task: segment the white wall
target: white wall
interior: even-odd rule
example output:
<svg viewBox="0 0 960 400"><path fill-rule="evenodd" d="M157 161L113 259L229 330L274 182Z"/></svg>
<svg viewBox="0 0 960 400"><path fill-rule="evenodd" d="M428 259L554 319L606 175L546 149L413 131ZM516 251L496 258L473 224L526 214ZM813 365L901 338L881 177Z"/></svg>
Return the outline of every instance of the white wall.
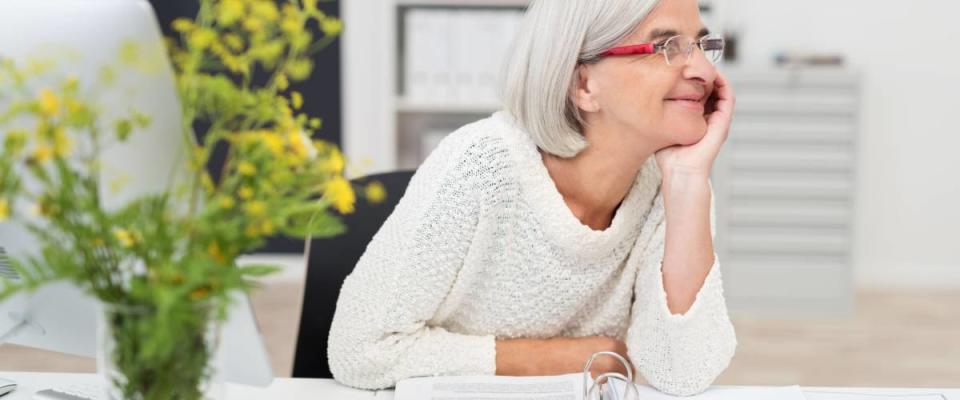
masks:
<svg viewBox="0 0 960 400"><path fill-rule="evenodd" d="M344 21L344 32L342 38L342 50L343 127L344 151L350 164L347 173L352 177L395 170L397 162L393 89L395 84L393 60L396 56L395 11L393 0L348 0L341 2L341 17Z"/></svg>
<svg viewBox="0 0 960 400"><path fill-rule="evenodd" d="M721 0L722 19L726 26L741 27L740 64L745 67L770 67L773 54L781 50L817 50L841 52L847 56L849 66L863 73L864 82L856 238L856 283L866 287L939 287L960 288L960 196L960 132L957 125L960 109L960 3L951 1L918 0L907 2L885 2L869 0L828 1L824 0L787 1L777 0Z"/></svg>

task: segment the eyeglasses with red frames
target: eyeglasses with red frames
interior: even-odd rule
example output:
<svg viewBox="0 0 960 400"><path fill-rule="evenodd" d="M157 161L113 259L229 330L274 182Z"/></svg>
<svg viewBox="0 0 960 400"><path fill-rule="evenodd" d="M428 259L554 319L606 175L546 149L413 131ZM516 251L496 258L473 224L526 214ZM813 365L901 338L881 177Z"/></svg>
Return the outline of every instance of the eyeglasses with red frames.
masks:
<svg viewBox="0 0 960 400"><path fill-rule="evenodd" d="M668 65L686 65L692 56L694 47L699 47L703 52L707 60L715 65L722 57L725 46L724 39L718 35L712 34L701 37L698 41L681 35L673 36L660 43L647 43L623 46L612 48L601 53L600 57L636 55L646 55L658 53L662 53Z"/></svg>

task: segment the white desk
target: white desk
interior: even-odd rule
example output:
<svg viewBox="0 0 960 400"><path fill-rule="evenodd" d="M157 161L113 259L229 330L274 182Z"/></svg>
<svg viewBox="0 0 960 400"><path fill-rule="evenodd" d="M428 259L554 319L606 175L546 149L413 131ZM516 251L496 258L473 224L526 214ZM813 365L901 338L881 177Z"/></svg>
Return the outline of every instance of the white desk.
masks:
<svg viewBox="0 0 960 400"><path fill-rule="evenodd" d="M269 388L261 388L228 384L227 389L227 400L277 399L292 400L300 399L371 400L393 400L393 391L366 391L349 388L329 379L311 379L277 378ZM0 377L16 381L20 385L16 391L0 399L5 400L29 400L36 391L60 385L87 384L98 381L97 375L92 374L15 372L0 372ZM960 388L946 389L869 388L805 387L802 390L811 391L847 392L878 394L919 394L942 393L950 400L960 400Z"/></svg>

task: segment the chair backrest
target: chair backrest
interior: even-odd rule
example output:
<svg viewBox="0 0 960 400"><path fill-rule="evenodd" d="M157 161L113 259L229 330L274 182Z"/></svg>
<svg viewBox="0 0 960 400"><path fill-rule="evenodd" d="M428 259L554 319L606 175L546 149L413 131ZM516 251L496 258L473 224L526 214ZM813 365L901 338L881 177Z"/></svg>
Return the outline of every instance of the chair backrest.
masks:
<svg viewBox="0 0 960 400"><path fill-rule="evenodd" d="M355 212L342 218L348 232L334 238L312 241L305 286L303 302L292 377L303 378L332 378L327 358L327 340L341 286L344 280L351 272L373 237L391 213L404 193L414 171L402 171L364 177L353 181L354 185L363 185L371 181L380 181L387 190L387 199L382 203L373 205L358 201Z"/></svg>

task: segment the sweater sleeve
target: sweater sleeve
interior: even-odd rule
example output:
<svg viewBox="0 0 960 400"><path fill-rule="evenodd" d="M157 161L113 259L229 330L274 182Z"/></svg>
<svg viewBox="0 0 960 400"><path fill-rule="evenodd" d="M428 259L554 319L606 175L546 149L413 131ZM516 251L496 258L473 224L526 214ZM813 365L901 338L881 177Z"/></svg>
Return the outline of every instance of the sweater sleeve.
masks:
<svg viewBox="0 0 960 400"><path fill-rule="evenodd" d="M723 292L720 266L716 255L712 266L690 309L684 314L675 315L668 309L661 268L664 251L665 226L662 197L657 197L651 216L648 226L652 233L642 257L635 287L635 295L630 324L627 334L627 344L630 357L638 371L652 386L667 394L683 396L696 395L706 390L712 383L729 365L737 344L734 329L728 314ZM711 199L711 233L715 238L714 203Z"/></svg>
<svg viewBox="0 0 960 400"><path fill-rule="evenodd" d="M394 386L398 380L416 376L440 375L491 374L495 373L495 338L454 333L431 325L431 320L455 281L471 242L477 224L482 194L488 187L487 178L495 172L482 159L490 154L475 141L469 142L455 132L432 153L414 175L398 205L374 237L341 288L328 340L328 361L334 377L343 384L363 389L376 389Z"/></svg>

